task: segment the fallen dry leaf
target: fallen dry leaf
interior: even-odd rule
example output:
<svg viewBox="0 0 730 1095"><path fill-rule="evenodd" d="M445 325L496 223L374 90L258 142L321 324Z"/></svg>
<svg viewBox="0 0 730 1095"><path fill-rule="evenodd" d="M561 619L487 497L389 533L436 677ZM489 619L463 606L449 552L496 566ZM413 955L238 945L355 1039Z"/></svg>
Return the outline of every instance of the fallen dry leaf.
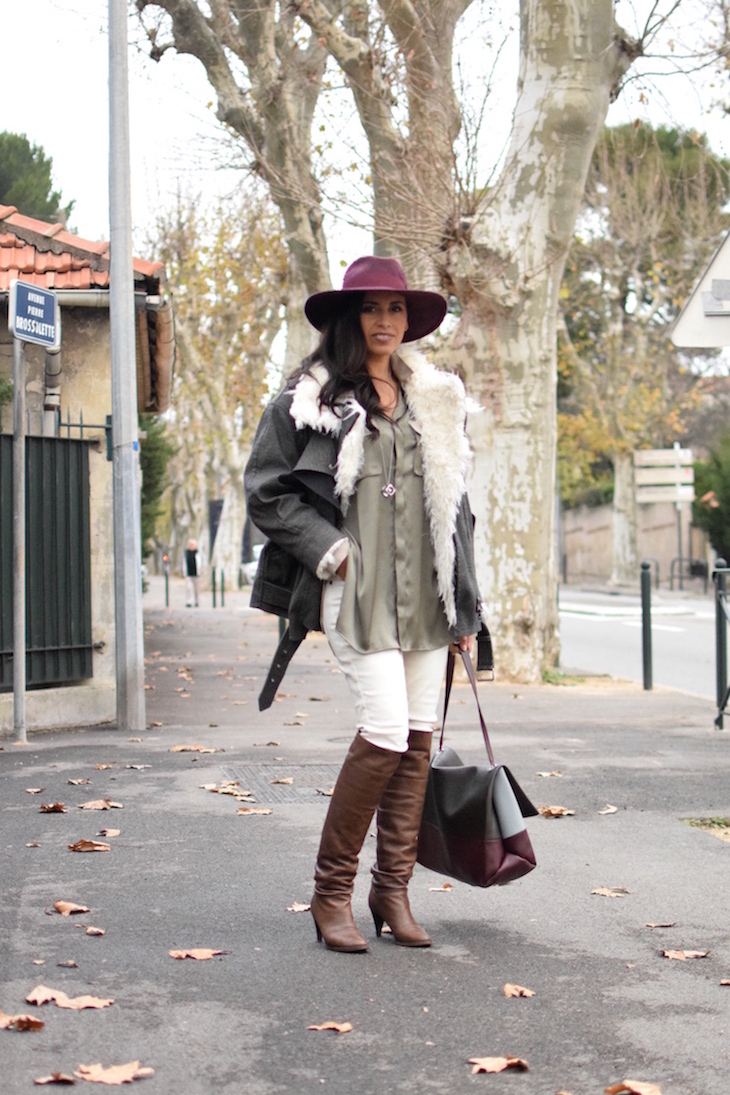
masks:
<svg viewBox="0 0 730 1095"><path fill-rule="evenodd" d="M240 789L240 785L239 781L226 780L219 784L211 783L201 785L201 789L205 789L209 792L233 796L239 801L245 800L254 801L253 792L247 789Z"/></svg>
<svg viewBox="0 0 730 1095"><path fill-rule="evenodd" d="M43 965L45 964L45 960L40 960L36 959L38 960L33 960L33 964L36 965Z"/></svg>
<svg viewBox="0 0 730 1095"><path fill-rule="evenodd" d="M43 1029L45 1024L43 1020L38 1019L30 1014L7 1015L0 1010L0 1029L13 1029L19 1031L35 1031Z"/></svg>
<svg viewBox="0 0 730 1095"><path fill-rule="evenodd" d="M173 958L179 960L189 958L200 961L208 960L217 955L221 955L225 953L224 951L205 948L195 948L197 949L175 950L171 950L167 953Z"/></svg>
<svg viewBox="0 0 730 1095"><path fill-rule="evenodd" d="M109 852L111 847L108 843L85 839L81 839L73 844L68 845L68 849L74 852Z"/></svg>
<svg viewBox="0 0 730 1095"><path fill-rule="evenodd" d="M67 917L72 914L79 913L86 913L90 911L88 907L71 902L59 900L53 904L54 909L62 915L62 916Z"/></svg>
<svg viewBox="0 0 730 1095"><path fill-rule="evenodd" d="M140 743L142 742L142 738L138 737L131 737L126 740L131 743Z"/></svg>
<svg viewBox="0 0 730 1095"><path fill-rule="evenodd" d="M471 1058L468 1063L472 1065L472 1074L485 1073L498 1073L511 1068L521 1071L528 1071L529 1067L527 1063L524 1059L511 1055L505 1057L495 1057Z"/></svg>
<svg viewBox="0 0 730 1095"><path fill-rule="evenodd" d="M220 750L195 744L193 745L180 745L171 747L169 751L174 753L189 752L196 752L206 754L211 754Z"/></svg>
<svg viewBox="0 0 730 1095"><path fill-rule="evenodd" d="M61 802L55 802L57 803L47 804L41 803L40 808L40 812L51 813L63 813L67 812L66 806Z"/></svg>
<svg viewBox="0 0 730 1095"><path fill-rule="evenodd" d="M646 925L647 927L652 929L659 928L670 928L676 926L676 922L648 922Z"/></svg>
<svg viewBox="0 0 730 1095"><path fill-rule="evenodd" d="M39 843L35 841L32 842L30 842L26 843L26 847L33 848L41 847Z"/></svg>
<svg viewBox="0 0 730 1095"><path fill-rule="evenodd" d="M334 787L327 790L316 788L316 793L325 797L332 797L334 791Z"/></svg>
<svg viewBox="0 0 730 1095"><path fill-rule="evenodd" d="M287 911L295 913L299 913L309 911L311 907L309 904L294 902L292 905L287 907Z"/></svg>
<svg viewBox="0 0 730 1095"><path fill-rule="evenodd" d="M67 960L62 962L57 963L57 966L61 968L78 968L77 963L73 960Z"/></svg>
<svg viewBox="0 0 730 1095"><path fill-rule="evenodd" d="M237 813L239 815L269 815L273 812L271 808L266 807L248 806L238 808Z"/></svg>
<svg viewBox="0 0 730 1095"><path fill-rule="evenodd" d="M237 706L235 705L242 706L247 705L248 701L238 700L234 700L233 702L232 700L232 705Z"/></svg>
<svg viewBox="0 0 730 1095"><path fill-rule="evenodd" d="M631 893L627 888L620 886L614 886L612 887L599 887L591 891L591 895L597 895L612 898L619 898Z"/></svg>
<svg viewBox="0 0 730 1095"><path fill-rule="evenodd" d="M86 777L85 778L69 779L68 778L67 783L74 786L83 785L87 785L91 783L90 778Z"/></svg>
<svg viewBox="0 0 730 1095"><path fill-rule="evenodd" d="M608 804L597 812L601 815L606 815L613 814L618 812L618 807Z"/></svg>
<svg viewBox="0 0 730 1095"><path fill-rule="evenodd" d="M154 1069L147 1067L140 1067L139 1061L133 1061L124 1065L104 1067L99 1063L91 1065L79 1065L78 1069L74 1071L74 1076L92 1082L98 1082L108 1085L118 1085L154 1075Z"/></svg>
<svg viewBox="0 0 730 1095"><path fill-rule="evenodd" d="M160 721L155 721L157 720L153 721L148 724L148 728L155 727L160 727L164 724Z"/></svg>
<svg viewBox="0 0 730 1095"><path fill-rule="evenodd" d="M102 998L86 995L70 998L65 992L42 985L38 985L26 998L26 1002L38 1006L54 1001L59 1008L73 1010L96 1009L106 1008L114 1003L113 998Z"/></svg>
<svg viewBox="0 0 730 1095"><path fill-rule="evenodd" d="M275 747L281 744L279 741L270 740L272 741L254 743L254 747Z"/></svg>
<svg viewBox="0 0 730 1095"><path fill-rule="evenodd" d="M669 959L684 961L690 959L700 959L709 956L710 951L674 950L662 950L662 955Z"/></svg>
<svg viewBox="0 0 730 1095"><path fill-rule="evenodd" d="M105 799L92 800L83 804L79 804L78 808L88 810L106 810L114 808L120 809L124 808L122 804L105 798Z"/></svg>
<svg viewBox="0 0 730 1095"><path fill-rule="evenodd" d="M720 985L723 986L730 986L730 979L724 979L720 981Z"/></svg>
<svg viewBox="0 0 730 1095"><path fill-rule="evenodd" d="M43 788L26 788L26 793L32 794L36 794L40 793L45 789Z"/></svg>
<svg viewBox="0 0 730 1095"><path fill-rule="evenodd" d="M548 805L543 804L538 807L538 813L547 818L555 818L574 815L575 811L562 806Z"/></svg>
<svg viewBox="0 0 730 1095"><path fill-rule="evenodd" d="M34 1079L34 1084L37 1085L62 1084L68 1084L73 1085L77 1081L72 1077L60 1072L54 1072L47 1076Z"/></svg>
<svg viewBox="0 0 730 1095"><path fill-rule="evenodd" d="M122 830L111 828L104 828L98 832L97 836L114 837L119 836Z"/></svg>
<svg viewBox="0 0 730 1095"><path fill-rule="evenodd" d="M306 1029L317 1031L332 1030L339 1034L346 1033L352 1031L353 1027L350 1022L339 1023L330 1021L317 1025L311 1025Z"/></svg>
<svg viewBox="0 0 730 1095"><path fill-rule="evenodd" d="M300 718L306 718L310 717L308 713L299 712L295 712L295 717Z"/></svg>
<svg viewBox="0 0 730 1095"><path fill-rule="evenodd" d="M452 892L452 884L448 882L444 882L441 886L433 887L429 887L429 892Z"/></svg>
<svg viewBox="0 0 730 1095"><path fill-rule="evenodd" d="M95 767L96 770L107 770L113 768L115 765L115 763L102 763L100 764L96 764Z"/></svg>
<svg viewBox="0 0 730 1095"><path fill-rule="evenodd" d="M129 764L125 766L126 769L139 770L148 769L153 766L150 764Z"/></svg>
<svg viewBox="0 0 730 1095"><path fill-rule="evenodd" d="M106 934L105 929L103 929L89 925L85 928L85 934L89 936L102 936Z"/></svg>
<svg viewBox="0 0 730 1095"><path fill-rule="evenodd" d="M621 1095L621 1093L629 1093L629 1095L661 1095L660 1087L656 1084L643 1082L632 1080L625 1080L620 1083L616 1084L604 1089L606 1095Z"/></svg>
<svg viewBox="0 0 730 1095"><path fill-rule="evenodd" d="M538 771L536 774L541 777L547 778L552 777L563 777L563 772L555 770L549 771Z"/></svg>
<svg viewBox="0 0 730 1095"><path fill-rule="evenodd" d="M287 785L292 785L294 781L294 777L277 777L268 781L272 785L276 784Z"/></svg>
<svg viewBox="0 0 730 1095"><path fill-rule="evenodd" d="M516 984L506 983L503 988L504 995L507 997L525 997L529 998L535 995L535 991Z"/></svg>

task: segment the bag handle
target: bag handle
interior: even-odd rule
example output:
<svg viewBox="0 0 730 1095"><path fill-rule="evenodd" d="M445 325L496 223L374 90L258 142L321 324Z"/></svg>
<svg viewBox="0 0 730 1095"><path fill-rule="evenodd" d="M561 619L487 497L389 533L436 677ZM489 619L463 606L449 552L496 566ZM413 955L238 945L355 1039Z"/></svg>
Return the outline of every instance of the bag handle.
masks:
<svg viewBox="0 0 730 1095"><path fill-rule="evenodd" d="M459 649L473 691L482 732L489 760L491 766L495 768L495 761L485 720L481 710L477 688L477 684L471 657L466 651ZM443 748L444 730L453 680L455 665L455 655L449 647L447 662L443 719L439 747L439 751Z"/></svg>

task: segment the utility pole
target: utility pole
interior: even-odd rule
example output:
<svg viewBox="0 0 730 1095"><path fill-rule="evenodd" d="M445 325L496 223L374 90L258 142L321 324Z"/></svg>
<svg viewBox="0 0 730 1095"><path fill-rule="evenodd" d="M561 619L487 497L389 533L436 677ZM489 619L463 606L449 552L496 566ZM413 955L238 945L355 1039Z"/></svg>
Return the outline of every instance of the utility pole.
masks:
<svg viewBox="0 0 730 1095"><path fill-rule="evenodd" d="M115 601L117 728L124 731L141 731L146 727L144 685L138 420L137 413L135 320L131 220L131 194L129 153L127 0L109 0L109 183L110 205L110 319L111 341L114 550L115 570Z"/></svg>

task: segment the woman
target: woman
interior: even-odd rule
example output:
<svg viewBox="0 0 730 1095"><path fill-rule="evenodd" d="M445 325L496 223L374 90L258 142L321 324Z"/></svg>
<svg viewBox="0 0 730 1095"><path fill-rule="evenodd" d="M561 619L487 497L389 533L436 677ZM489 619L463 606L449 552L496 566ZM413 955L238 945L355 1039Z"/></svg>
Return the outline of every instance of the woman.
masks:
<svg viewBox="0 0 730 1095"><path fill-rule="evenodd" d="M425 947L432 941L412 916L406 891L413 870L429 764L431 737L449 643L456 641L468 651L481 624L481 606L474 571L471 515L464 487L470 454L464 431L466 402L461 380L430 365L422 355L400 347L436 330L446 313L446 301L437 293L408 290L403 270L395 260L365 256L346 270L342 290L314 294L305 304L306 316L321 333L320 343L263 414L245 474L250 518L270 539L262 556L250 604L288 616L290 625L277 653L259 706L268 706L294 649L309 629L323 630L350 687L356 706L357 731L334 789L319 848L311 908L319 940L336 951L363 952L369 947L353 921L350 902L360 851L373 816L377 810L377 849L369 901L378 937L385 921L399 945Z"/></svg>

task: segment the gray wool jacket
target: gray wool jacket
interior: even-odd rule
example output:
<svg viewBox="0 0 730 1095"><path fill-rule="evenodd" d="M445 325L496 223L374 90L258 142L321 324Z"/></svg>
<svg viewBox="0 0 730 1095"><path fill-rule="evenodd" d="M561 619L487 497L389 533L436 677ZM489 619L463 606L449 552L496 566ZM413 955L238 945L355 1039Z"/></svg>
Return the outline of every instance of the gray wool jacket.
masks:
<svg viewBox="0 0 730 1095"><path fill-rule="evenodd" d="M356 487L363 460L366 431L364 408L353 399L345 400L337 413L319 405L319 394L328 374L319 364L274 399L263 412L244 475L248 512L255 525L269 538L261 556L250 605L289 618L289 629L276 655L259 706L269 706L293 652L309 630L321 630L320 610L322 583L334 574L339 559L333 549L343 537L342 520ZM435 368L417 350L402 346L393 367L401 382L414 427L420 434L424 476L424 491L440 598L454 638L474 634L483 626L484 615L475 572L473 548L473 520L466 492L466 478L471 456L464 429L468 403L460 378Z"/></svg>

